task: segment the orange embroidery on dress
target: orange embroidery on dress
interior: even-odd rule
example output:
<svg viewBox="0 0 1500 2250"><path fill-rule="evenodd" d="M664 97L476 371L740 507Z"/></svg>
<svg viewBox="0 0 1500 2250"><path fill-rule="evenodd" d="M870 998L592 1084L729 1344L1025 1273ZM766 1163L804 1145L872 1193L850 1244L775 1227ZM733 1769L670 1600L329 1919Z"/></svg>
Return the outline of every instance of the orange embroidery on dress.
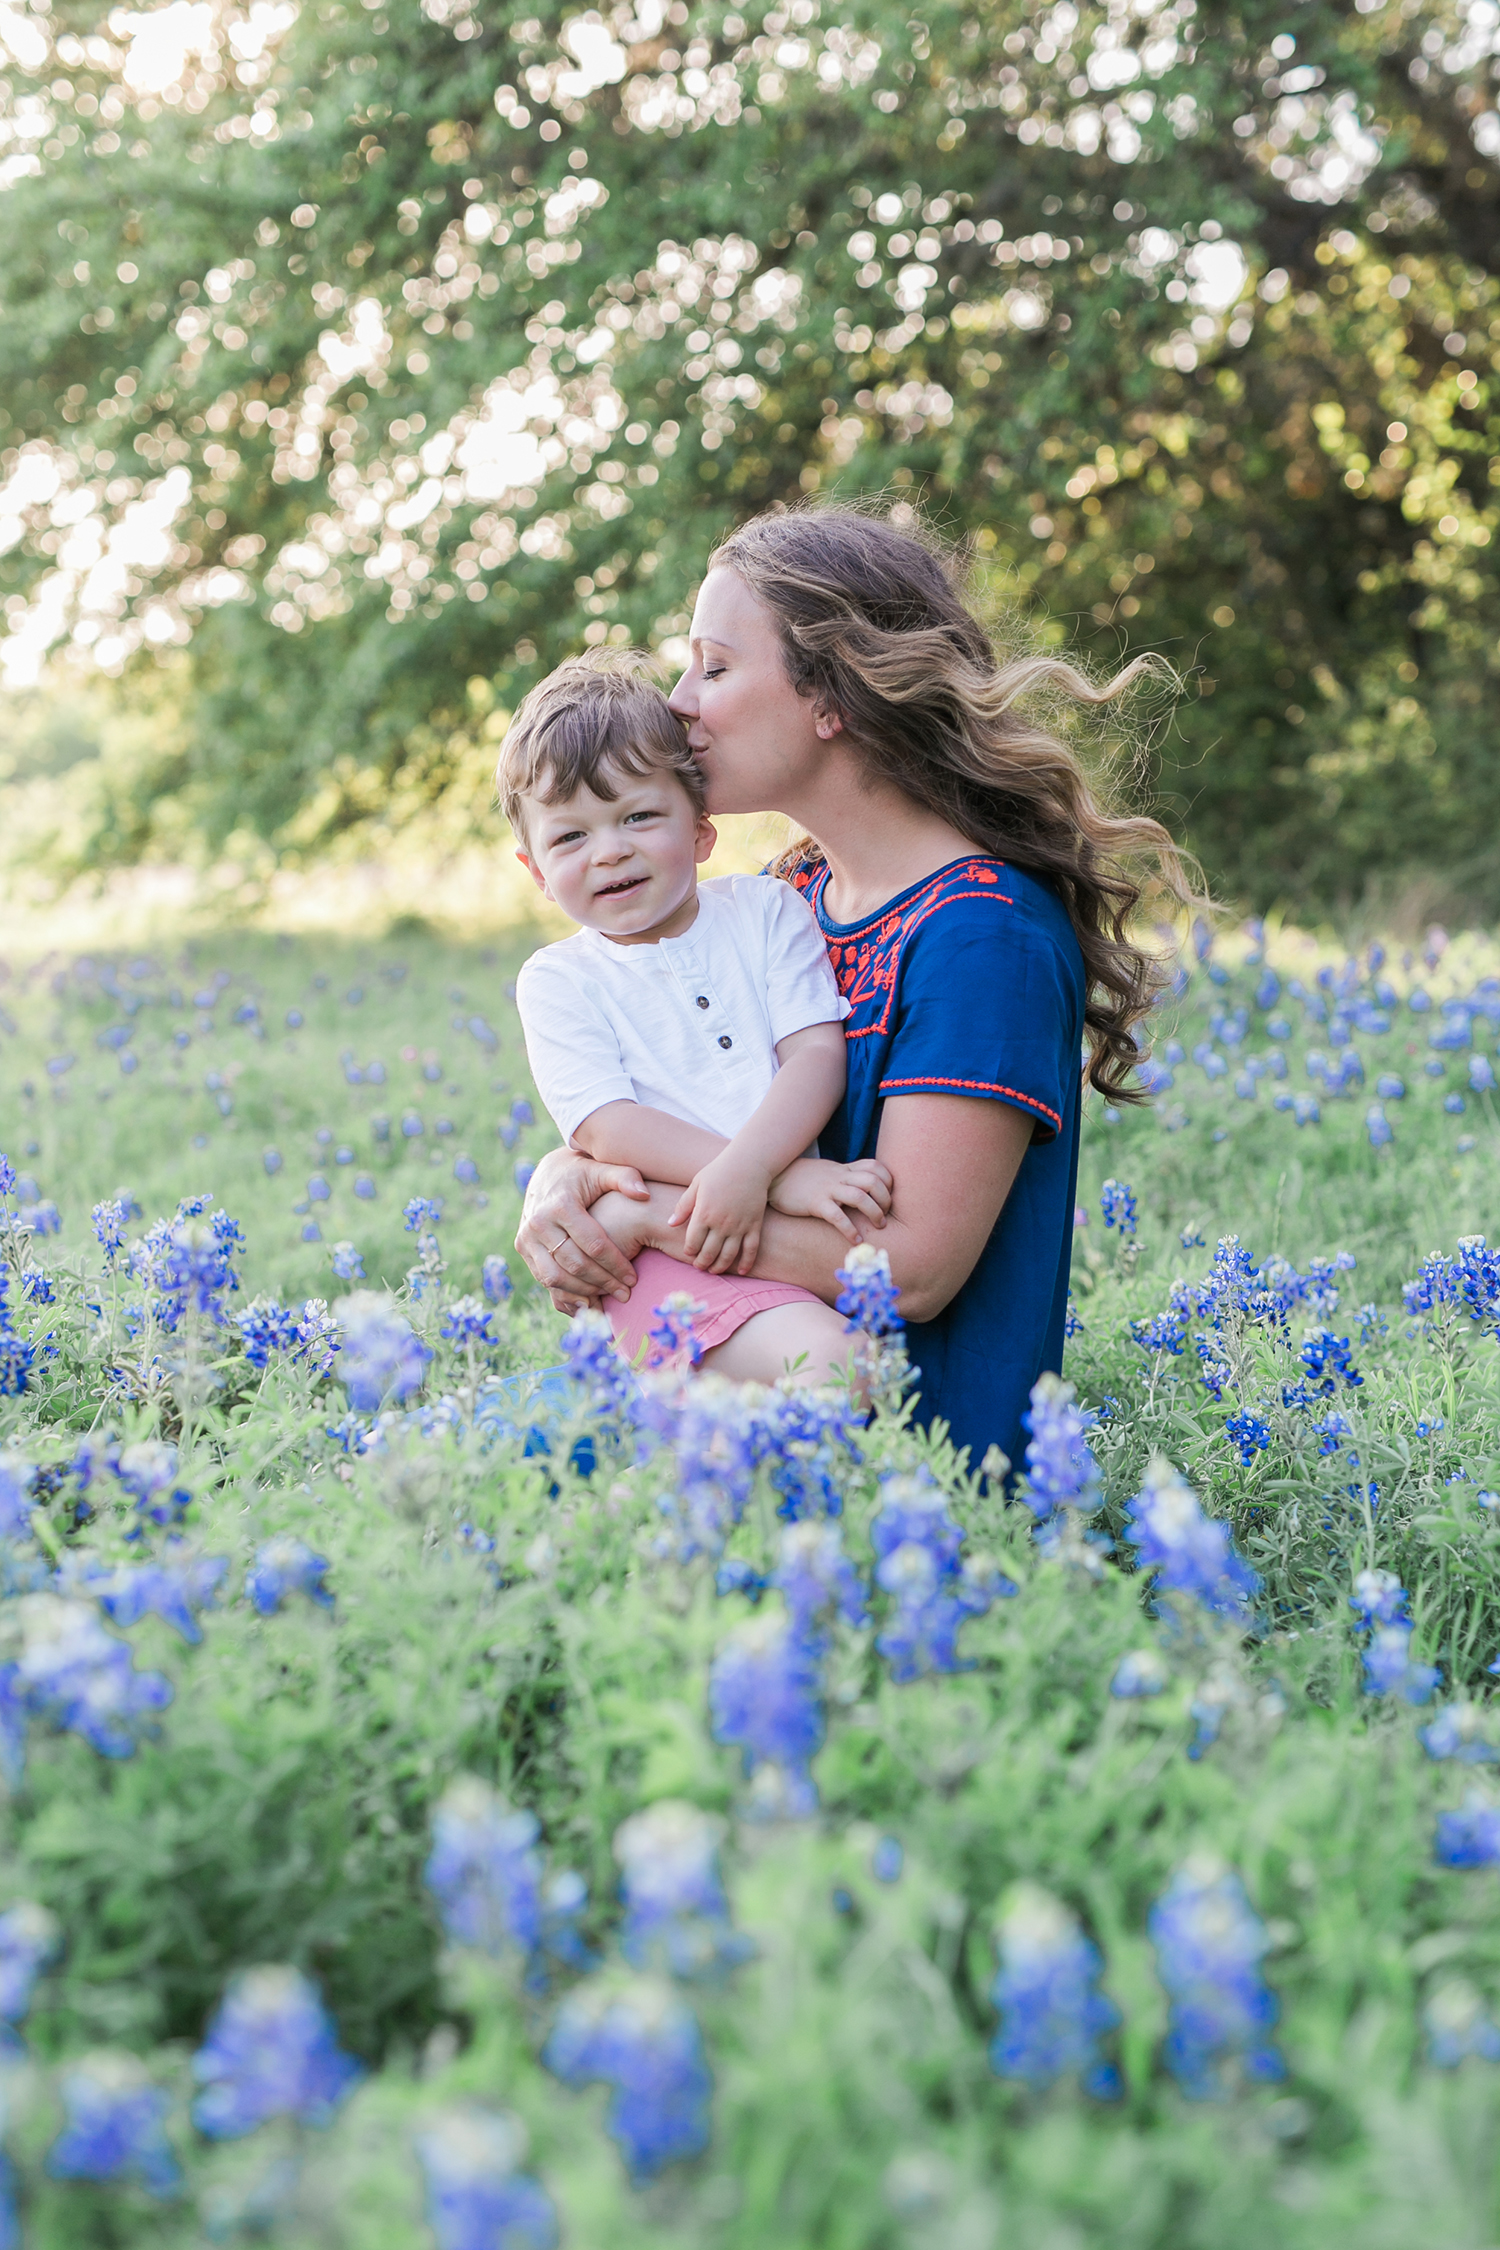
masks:
<svg viewBox="0 0 1500 2250"><path fill-rule="evenodd" d="M989 1082L931 1076L882 1080L877 1090L882 1095L899 1090L952 1088L967 1092L984 1093L1005 1097L1038 1112L1061 1130L1063 1120L1055 1111L1035 1097L1013 1088Z"/></svg>

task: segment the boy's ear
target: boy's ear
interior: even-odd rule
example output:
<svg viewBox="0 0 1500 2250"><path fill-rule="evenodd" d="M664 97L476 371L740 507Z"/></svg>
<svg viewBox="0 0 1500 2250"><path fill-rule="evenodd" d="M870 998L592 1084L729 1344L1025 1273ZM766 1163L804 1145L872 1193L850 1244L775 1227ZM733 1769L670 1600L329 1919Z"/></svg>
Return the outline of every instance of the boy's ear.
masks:
<svg viewBox="0 0 1500 2250"><path fill-rule="evenodd" d="M550 898L545 879L532 859L525 850L517 849L515 855L518 860L528 872L536 886L543 895Z"/></svg>
<svg viewBox="0 0 1500 2250"><path fill-rule="evenodd" d="M706 862L716 847L718 840L716 829L711 819L705 814L701 814L698 820L695 838L695 862L700 865Z"/></svg>

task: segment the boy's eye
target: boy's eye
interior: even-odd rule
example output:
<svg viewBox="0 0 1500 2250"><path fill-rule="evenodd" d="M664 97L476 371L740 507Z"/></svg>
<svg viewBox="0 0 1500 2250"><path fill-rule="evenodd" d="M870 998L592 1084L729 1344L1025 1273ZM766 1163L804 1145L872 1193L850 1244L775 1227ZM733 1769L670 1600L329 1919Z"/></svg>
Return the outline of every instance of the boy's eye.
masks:
<svg viewBox="0 0 1500 2250"><path fill-rule="evenodd" d="M626 816L625 826L636 822L653 820L661 815L656 808L647 808L632 813Z"/></svg>

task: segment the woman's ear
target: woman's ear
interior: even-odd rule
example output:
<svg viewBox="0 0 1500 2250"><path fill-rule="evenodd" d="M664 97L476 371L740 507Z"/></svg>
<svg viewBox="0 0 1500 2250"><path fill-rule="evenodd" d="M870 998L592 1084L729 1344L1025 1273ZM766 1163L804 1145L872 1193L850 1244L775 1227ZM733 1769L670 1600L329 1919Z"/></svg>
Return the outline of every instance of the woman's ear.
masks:
<svg viewBox="0 0 1500 2250"><path fill-rule="evenodd" d="M814 714L815 732L820 740L827 741L834 739L844 731L844 722L838 713L825 708L817 708Z"/></svg>
<svg viewBox="0 0 1500 2250"><path fill-rule="evenodd" d="M530 875L538 890L546 897L551 898L551 894L547 887L544 877L532 859L525 851L517 849L515 856Z"/></svg>
<svg viewBox="0 0 1500 2250"><path fill-rule="evenodd" d="M695 837L695 863L701 865L709 859L718 842L717 831L711 819L705 814L701 814L698 819Z"/></svg>

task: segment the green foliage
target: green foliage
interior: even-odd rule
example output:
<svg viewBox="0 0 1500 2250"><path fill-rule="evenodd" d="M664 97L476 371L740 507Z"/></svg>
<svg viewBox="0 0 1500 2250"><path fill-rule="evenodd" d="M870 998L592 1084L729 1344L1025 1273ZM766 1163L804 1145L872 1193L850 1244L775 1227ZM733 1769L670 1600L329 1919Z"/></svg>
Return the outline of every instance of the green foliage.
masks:
<svg viewBox="0 0 1500 2250"><path fill-rule="evenodd" d="M261 1375L226 1328L129 1334L130 1281L100 1275L86 1207L125 1180L150 1215L211 1184L249 1236L242 1295L328 1293L327 1245L301 1241L303 1174L327 1170L323 1233L357 1238L371 1273L399 1286L414 1240L397 1222L407 1196L443 1187L444 1299L470 1290L517 1218L509 1150L486 1153L527 1082L503 988L514 961L415 937L366 948L204 941L191 958L20 970L6 988L0 1144L63 1207L64 1234L29 1244L59 1293L51 1306L10 1297L13 1318L43 1352L31 1389L0 1401L0 1440L55 1466L100 1422L179 1442L191 1541L230 1559L223 1601L191 1648L151 1616L129 1631L136 1659L175 1688L156 1731L122 1762L34 1726L25 1781L0 1807L5 1903L31 1897L59 1917L65 1950L40 1985L6 2107L29 2241L47 2250L269 2239L289 2250L419 2250L427 2235L412 2135L464 2099L516 2112L570 2240L611 2250L1049 2244L1156 2250L1338 2250L1493 2237L1500 2079L1486 2062L1440 2072L1424 2061L1419 2012L1455 1976L1497 2003L1492 1871L1460 1875L1432 1864L1433 1825L1475 1776L1422 1754L1417 1713L1364 1696L1348 1588L1365 1563L1399 1571L1444 1692L1483 1696L1500 1631L1500 1530L1477 1494L1498 1485L1495 1344L1462 1316L1405 1320L1399 1290L1427 1253L1486 1222L1500 1142L1490 1094L1443 1106L1470 1078L1470 1051L1438 1051L1444 1075L1422 1076L1424 1016L1402 1006L1357 1031L1366 1067L1407 1077L1394 1148L1367 1145L1363 1087L1307 1125L1186 1065L1150 1111L1088 1120L1069 1370L1092 1405L1114 1532L1152 1447L1178 1461L1263 1575L1263 1635L1165 1627L1121 1548L1094 1574L1041 1558L1024 1509L981 1491L945 1448L883 1416L842 1471L845 1549L867 1575L880 1475L925 1462L968 1533L1021 1587L963 1629L967 1671L893 1686L866 1627L833 1633L818 1820L779 1827L736 1817L722 1858L736 1925L758 1948L750 1963L691 1991L716 2080L710 2153L635 2194L602 2130L599 2092L567 2092L536 2059L558 2001L505 1964L445 1950L421 1877L434 1805L454 1777L476 1773L540 1816L549 1861L588 1877L587 1939L613 1974L617 1825L664 1796L739 1815L738 1760L710 1737L707 1668L747 1604L662 1546L674 1461L609 1450L591 1479L568 1465L575 1416L541 1459L467 1428L476 1365L439 1336L439 1300L403 1299L437 1354L427 1392L458 1401L457 1424L390 1421L381 1447L351 1455L332 1434L342 1394L279 1354ZM1246 1468L1188 1352L1152 1357L1129 1334L1234 1230L1256 1258L1355 1254L1332 1325L1357 1337L1354 1306L1372 1301L1345 1451L1325 1454L1290 1409ZM1176 1864L1208 1845L1237 1867L1268 1930L1289 2082L1205 2106L1183 2102L1160 2068L1165 2011L1145 1918ZM370 2077L326 2133L275 2126L217 2148L191 2131L189 2056L233 1971L284 1959L312 1973ZM1125 2092L1118 2106L1018 2092L989 2069L995 1904L1018 1878L1042 1883L1080 1914L1105 1956ZM41 2164L60 2124L54 2068L101 2044L137 2052L171 2095L184 2198L48 2180ZM1287 1051L1299 1087L1307 1048L1328 1042L1310 947L1280 932L1271 954L1310 987L1299 1035L1280 1040L1253 998L1260 962L1200 973L1161 1031L1191 1049L1246 1013L1235 1062ZM283 1532L327 1556L335 1606L256 1615L239 1590L257 1547ZM37 1510L48 1552L115 1562L139 1554L125 1497L103 1482L82 1526L63 1480ZM556 1321L524 1287L499 1316L499 1371L556 1357ZM1297 1320L1245 1332L1239 1380L1257 1402L1297 1371ZM731 1551L762 1570L777 1554L776 1494L759 1483ZM1155 1646L1168 1657L1167 1691L1134 1704L1108 1693L1120 1657ZM1483 991L1489 952L1458 943L1423 976L1436 997ZM1218 1742L1189 1759L1208 1663L1234 1687ZM430 1161L439 1099L482 1175L467 1188ZM1105 1175L1132 1183L1141 1219L1131 1242L1099 1224ZM424 1137L375 1140L376 1105L397 1116L423 1106ZM337 1057L385 1058L384 1085L350 1084ZM127 1074L96 1034L125 1022L139 1065ZM875 1879L880 1836L904 1845L900 1881ZM499 1033L497 1055L451 1024L479 1014ZM320 1125L358 1158L339 1168L312 1136ZM442 1081L420 1075L444 1015ZM225 1116L205 1075L233 1086Z"/></svg>
<svg viewBox="0 0 1500 2250"><path fill-rule="evenodd" d="M1495 905L1495 829L1497 166L1486 25L1455 5L1252 8L940 7L919 21L873 0L833 24L812 5L514 16L448 0L302 9L279 31L229 17L175 64L100 22L86 0L16 16L9 230L0 248L10 601L42 603L115 671L142 648L187 665L182 750L153 776L174 824L315 845L403 790L411 803L455 783L429 756L464 721L463 682L489 681L504 705L580 637L673 643L713 538L745 513L817 490L922 497L971 547L996 595L1106 664L1127 644L1161 648L1189 680L1175 726L1156 749L1155 796L1223 885L1255 900L1341 901L1427 870L1441 890ZM96 858L141 850L141 818L93 828ZM139 540L123 519L156 494L170 524ZM124 560L88 575L112 528Z"/></svg>

